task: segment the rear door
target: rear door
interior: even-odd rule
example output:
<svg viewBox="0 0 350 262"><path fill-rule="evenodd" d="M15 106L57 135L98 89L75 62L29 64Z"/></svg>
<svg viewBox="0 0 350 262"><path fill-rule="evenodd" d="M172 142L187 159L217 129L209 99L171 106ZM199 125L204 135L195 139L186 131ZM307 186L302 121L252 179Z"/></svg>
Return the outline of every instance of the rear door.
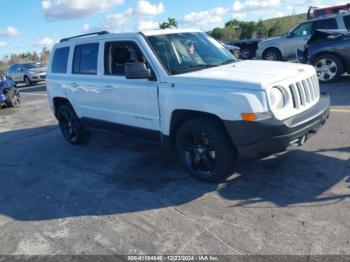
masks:
<svg viewBox="0 0 350 262"><path fill-rule="evenodd" d="M18 65L11 65L8 70L7 73L7 75L11 77L13 79L11 80L17 81L15 80L15 76L16 66Z"/></svg>
<svg viewBox="0 0 350 262"><path fill-rule="evenodd" d="M285 45L285 49L289 58L295 58L296 56L296 50L298 49L302 49L310 37L311 35L312 26L312 22L305 22L296 27L291 33L291 37L287 39L286 40Z"/></svg>
<svg viewBox="0 0 350 262"><path fill-rule="evenodd" d="M100 42L92 42L90 43L78 44L74 46L72 63L68 86L69 91L68 94L69 98L72 102L75 109L80 117L91 118L95 118L99 116L103 102L100 98L99 94L98 85L99 80L98 73L98 59L100 46Z"/></svg>

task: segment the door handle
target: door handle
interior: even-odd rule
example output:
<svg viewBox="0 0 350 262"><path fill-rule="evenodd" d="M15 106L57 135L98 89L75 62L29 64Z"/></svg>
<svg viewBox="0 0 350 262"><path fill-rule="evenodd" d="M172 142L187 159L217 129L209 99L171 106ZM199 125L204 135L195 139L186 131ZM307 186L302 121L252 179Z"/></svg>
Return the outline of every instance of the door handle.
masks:
<svg viewBox="0 0 350 262"><path fill-rule="evenodd" d="M74 88L78 87L78 84L76 83L71 83L70 86Z"/></svg>
<svg viewBox="0 0 350 262"><path fill-rule="evenodd" d="M114 89L113 85L105 85L104 88L109 89Z"/></svg>

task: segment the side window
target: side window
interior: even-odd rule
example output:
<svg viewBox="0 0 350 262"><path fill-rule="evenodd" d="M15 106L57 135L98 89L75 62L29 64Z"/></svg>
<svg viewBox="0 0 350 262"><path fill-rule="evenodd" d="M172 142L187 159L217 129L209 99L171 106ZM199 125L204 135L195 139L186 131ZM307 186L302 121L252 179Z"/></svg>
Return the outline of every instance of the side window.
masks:
<svg viewBox="0 0 350 262"><path fill-rule="evenodd" d="M149 67L146 62L145 58L137 44L133 42L124 41L122 42L107 42L105 45L104 63L105 69L104 68L105 75L124 75L124 64L129 63L140 62L144 62Z"/></svg>
<svg viewBox="0 0 350 262"><path fill-rule="evenodd" d="M64 48L59 48L55 50L51 69L52 73L59 73L63 74L67 73L67 71L68 57L70 48L68 47L62 47Z"/></svg>
<svg viewBox="0 0 350 262"><path fill-rule="evenodd" d="M350 30L350 15L345 16L343 17L344 21L344 22L346 29Z"/></svg>
<svg viewBox="0 0 350 262"><path fill-rule="evenodd" d="M16 66L17 65L13 65L9 67L8 72L9 74L13 74L15 72Z"/></svg>
<svg viewBox="0 0 350 262"><path fill-rule="evenodd" d="M73 65L73 69L72 73L75 74L87 74L96 75L97 73L98 56L99 44L97 43L93 43L89 44L85 44L75 46Z"/></svg>
<svg viewBox="0 0 350 262"><path fill-rule="evenodd" d="M311 28L312 24L309 22L301 24L295 29L294 28L293 35L294 37L298 37L311 35Z"/></svg>
<svg viewBox="0 0 350 262"><path fill-rule="evenodd" d="M338 29L338 27L337 22L335 18L330 18L328 19L318 20L313 22L312 31L319 29Z"/></svg>

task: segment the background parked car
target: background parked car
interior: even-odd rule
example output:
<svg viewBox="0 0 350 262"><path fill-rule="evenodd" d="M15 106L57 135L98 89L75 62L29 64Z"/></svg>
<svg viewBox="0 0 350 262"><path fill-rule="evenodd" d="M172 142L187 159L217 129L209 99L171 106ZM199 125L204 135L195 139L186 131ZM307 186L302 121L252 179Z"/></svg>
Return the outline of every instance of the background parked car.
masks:
<svg viewBox="0 0 350 262"><path fill-rule="evenodd" d="M240 57L240 51L241 49L239 47L232 45L222 43L227 50L229 50L238 60Z"/></svg>
<svg viewBox="0 0 350 262"><path fill-rule="evenodd" d="M35 63L34 62L30 63L16 64L11 65L7 71L7 75L13 79L16 83L24 83L27 85L25 86L30 86L46 79L46 76L47 66L40 63Z"/></svg>
<svg viewBox="0 0 350 262"><path fill-rule="evenodd" d="M253 59L256 55L256 51L258 47L258 45L261 40L234 40L236 41L232 41L225 43L228 45L232 45L236 46L240 48L240 58L245 60L249 59Z"/></svg>
<svg viewBox="0 0 350 262"><path fill-rule="evenodd" d="M313 34L304 49L298 51L298 58L299 62L312 64L316 69L320 82L327 83L339 79L342 74L346 72L350 72L350 33L345 30L316 30Z"/></svg>
<svg viewBox="0 0 350 262"><path fill-rule="evenodd" d="M259 59L280 61L285 60L292 59L296 59L296 50L304 47L307 42L312 34L315 30L322 29L350 29L350 12L324 17L319 18L307 21L299 24L294 27L288 32L278 37L268 39L260 42L257 52L257 58Z"/></svg>

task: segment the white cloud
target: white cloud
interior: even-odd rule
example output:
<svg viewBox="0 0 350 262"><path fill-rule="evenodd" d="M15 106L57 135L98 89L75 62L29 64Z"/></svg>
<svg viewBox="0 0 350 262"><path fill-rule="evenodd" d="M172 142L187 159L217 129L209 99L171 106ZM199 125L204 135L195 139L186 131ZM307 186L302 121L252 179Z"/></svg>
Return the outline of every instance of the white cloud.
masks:
<svg viewBox="0 0 350 262"><path fill-rule="evenodd" d="M134 9L130 8L125 11L124 12L115 14L107 15L104 21L98 25L94 26L91 26L87 24L84 24L83 28L85 32L98 31L102 30L117 31L122 31L123 27L126 23L133 15L133 10Z"/></svg>
<svg viewBox="0 0 350 262"><path fill-rule="evenodd" d="M245 19L248 15L248 13L246 12L235 12L232 14L232 18L236 19L241 20Z"/></svg>
<svg viewBox="0 0 350 262"><path fill-rule="evenodd" d="M145 0L139 0L134 6L127 9L126 11L119 13L107 15L104 21L97 25L93 26L86 24L83 26L84 32L89 32L102 30L106 30L110 31L117 32L125 31L125 25L131 21L135 21L136 25L135 29L142 31L143 30L158 28L159 24L152 20L156 16L164 12L164 6L161 1L157 4L152 5L152 4Z"/></svg>
<svg viewBox="0 0 350 262"><path fill-rule="evenodd" d="M150 16L155 16L159 15L164 12L164 6L162 2L153 5L147 1L145 0L139 0L135 6L134 9L134 13L135 15Z"/></svg>
<svg viewBox="0 0 350 262"><path fill-rule="evenodd" d="M17 28L11 26L7 26L5 29L0 31L0 36L18 36L19 34L19 32Z"/></svg>
<svg viewBox="0 0 350 262"><path fill-rule="evenodd" d="M8 46L7 45L7 43L2 41L0 41L0 48Z"/></svg>
<svg viewBox="0 0 350 262"><path fill-rule="evenodd" d="M233 4L232 8L234 12L235 11L239 11L256 9L267 8L271 8L279 6L281 2L281 0L248 0L244 2L239 1L241 0L236 0Z"/></svg>
<svg viewBox="0 0 350 262"><path fill-rule="evenodd" d="M142 20L138 22L137 29L139 31L149 30L158 29L159 27L159 23L152 21L142 21Z"/></svg>
<svg viewBox="0 0 350 262"><path fill-rule="evenodd" d="M208 27L222 26L224 23L223 16L229 12L229 9L227 9L222 7L218 7L207 11L196 12L192 12L186 15L180 20L180 24L181 26L190 27Z"/></svg>
<svg viewBox="0 0 350 262"><path fill-rule="evenodd" d="M60 20L77 19L98 13L98 12L105 11L111 8L116 5L119 5L125 2L123 0L66 0L42 0L42 8L45 16L47 20Z"/></svg>
<svg viewBox="0 0 350 262"><path fill-rule="evenodd" d="M50 47L54 44L54 40L53 39L48 37L45 37L41 39L34 44L34 46L41 47Z"/></svg>

